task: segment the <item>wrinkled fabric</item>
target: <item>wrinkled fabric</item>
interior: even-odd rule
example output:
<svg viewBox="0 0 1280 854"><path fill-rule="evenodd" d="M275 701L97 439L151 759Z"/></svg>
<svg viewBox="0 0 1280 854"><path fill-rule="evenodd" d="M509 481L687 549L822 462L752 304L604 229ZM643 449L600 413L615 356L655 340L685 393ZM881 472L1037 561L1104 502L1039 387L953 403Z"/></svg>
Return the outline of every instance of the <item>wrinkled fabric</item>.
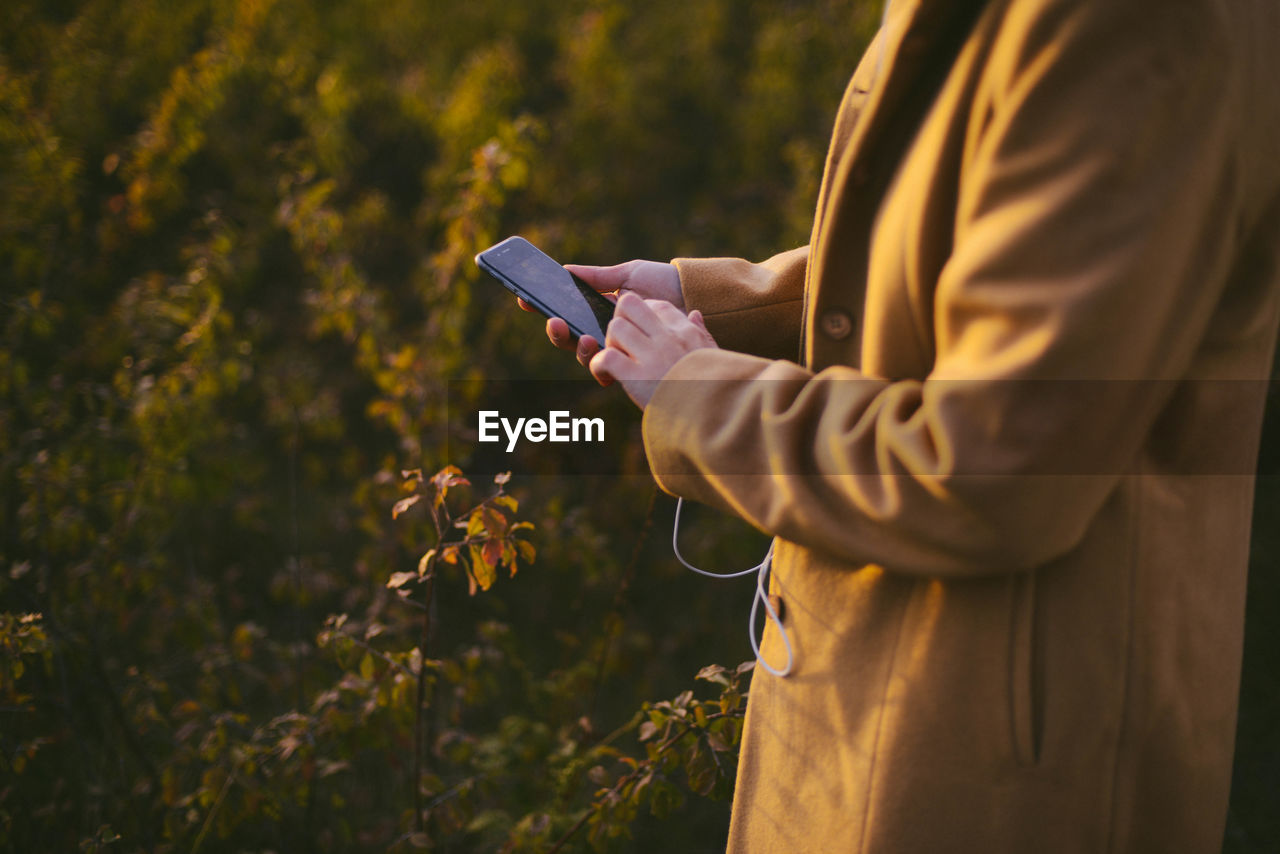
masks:
<svg viewBox="0 0 1280 854"><path fill-rule="evenodd" d="M737 259L676 259L687 307L700 309L722 349L687 354L660 384L644 415L645 451L663 489L731 511L776 537L773 581L797 661L784 680L757 669L752 681L728 846L731 852L1216 852L1222 844L1234 740L1254 467L1280 303L1280 86L1270 47L1280 42L1280 16L1271 0L993 0L980 6L958 49L930 68L961 1L898 2L852 78L837 118L810 244L756 265ZM780 635L766 626L764 657L784 661Z"/></svg>

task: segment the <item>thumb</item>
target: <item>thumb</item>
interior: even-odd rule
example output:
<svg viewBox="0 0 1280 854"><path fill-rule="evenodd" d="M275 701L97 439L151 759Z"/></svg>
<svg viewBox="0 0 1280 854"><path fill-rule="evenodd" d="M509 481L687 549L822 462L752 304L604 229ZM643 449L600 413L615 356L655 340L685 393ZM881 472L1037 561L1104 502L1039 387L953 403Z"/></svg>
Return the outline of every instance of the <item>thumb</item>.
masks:
<svg viewBox="0 0 1280 854"><path fill-rule="evenodd" d="M700 310L695 309L689 313L688 318L693 325L700 330L709 346L715 347L719 346L715 340L714 336L710 333L706 326L704 318Z"/></svg>
<svg viewBox="0 0 1280 854"><path fill-rule="evenodd" d="M611 266L600 266L565 264L565 269L585 282L597 291L604 292L610 292L615 291L624 286L629 276L630 271L625 263Z"/></svg>

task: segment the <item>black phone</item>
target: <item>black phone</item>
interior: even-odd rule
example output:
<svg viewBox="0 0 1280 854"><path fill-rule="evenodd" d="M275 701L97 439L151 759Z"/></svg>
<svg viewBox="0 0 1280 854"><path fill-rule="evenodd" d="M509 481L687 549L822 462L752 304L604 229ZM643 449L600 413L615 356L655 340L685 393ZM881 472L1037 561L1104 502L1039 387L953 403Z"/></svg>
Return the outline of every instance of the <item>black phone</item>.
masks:
<svg viewBox="0 0 1280 854"><path fill-rule="evenodd" d="M511 291L547 316L564 318L575 337L590 335L603 345L606 328L615 308L613 303L521 236L512 236L481 252L475 258L477 265Z"/></svg>

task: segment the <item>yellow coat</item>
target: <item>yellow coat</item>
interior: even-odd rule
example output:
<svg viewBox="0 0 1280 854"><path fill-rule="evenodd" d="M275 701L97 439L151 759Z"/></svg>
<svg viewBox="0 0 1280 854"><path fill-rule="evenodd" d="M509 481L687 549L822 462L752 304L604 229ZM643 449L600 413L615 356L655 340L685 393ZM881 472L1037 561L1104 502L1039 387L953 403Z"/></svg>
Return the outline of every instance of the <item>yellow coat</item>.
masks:
<svg viewBox="0 0 1280 854"><path fill-rule="evenodd" d="M1280 68L1265 59L1280 41L1280 3L1261 0L899 0L853 78L838 116L810 245L757 265L734 259L676 259L688 307L701 309L722 348L686 355L659 386L646 411L643 432L652 469L664 489L730 510L777 537L773 583L798 660L785 680L757 669L752 684L728 848L735 852L1217 852L1221 846L1232 760L1255 455L1280 303ZM778 632L768 626L762 652L776 666L786 659Z"/></svg>

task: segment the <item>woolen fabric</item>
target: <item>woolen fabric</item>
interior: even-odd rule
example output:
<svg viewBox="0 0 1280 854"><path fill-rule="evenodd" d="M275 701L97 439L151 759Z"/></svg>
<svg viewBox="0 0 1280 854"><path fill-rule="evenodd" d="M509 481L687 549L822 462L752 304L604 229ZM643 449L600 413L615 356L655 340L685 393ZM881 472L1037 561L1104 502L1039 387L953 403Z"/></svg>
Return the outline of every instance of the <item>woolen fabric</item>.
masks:
<svg viewBox="0 0 1280 854"><path fill-rule="evenodd" d="M722 349L687 354L659 385L643 416L647 456L662 488L731 511L776 537L772 583L797 660L784 679L757 668L752 680L728 845L730 852L1218 852L1222 841L1233 753L1255 457L1280 305L1280 76L1274 60L1280 25L1275 0L901 0L855 72L837 117L810 244L757 265L736 259L676 259L687 307L700 309ZM767 626L762 655L777 667L786 660L779 632Z"/></svg>

